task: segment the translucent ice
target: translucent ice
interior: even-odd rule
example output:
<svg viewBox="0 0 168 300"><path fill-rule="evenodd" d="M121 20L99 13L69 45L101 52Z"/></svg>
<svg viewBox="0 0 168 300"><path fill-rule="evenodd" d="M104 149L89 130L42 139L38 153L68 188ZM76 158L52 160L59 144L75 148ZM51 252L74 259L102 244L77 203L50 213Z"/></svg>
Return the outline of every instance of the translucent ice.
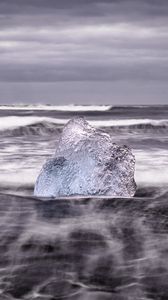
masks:
<svg viewBox="0 0 168 300"><path fill-rule="evenodd" d="M90 126L86 120L82 118L78 118L69 121L65 126L60 137L55 154L54 156L45 163L38 177L35 185L34 194L37 196L53 197L72 195L103 195L123 197L129 197L134 195L136 187L134 179L134 175L135 159L130 149L126 146L119 146L112 142L111 136L103 132Z"/></svg>

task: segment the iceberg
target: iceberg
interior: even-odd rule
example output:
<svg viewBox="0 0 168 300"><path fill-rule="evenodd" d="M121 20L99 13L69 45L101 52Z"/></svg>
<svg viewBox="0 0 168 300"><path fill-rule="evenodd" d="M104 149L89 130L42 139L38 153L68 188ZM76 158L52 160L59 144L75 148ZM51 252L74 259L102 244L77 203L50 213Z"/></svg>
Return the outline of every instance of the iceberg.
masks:
<svg viewBox="0 0 168 300"><path fill-rule="evenodd" d="M93 127L83 118L77 118L69 121L64 127L59 139L56 149L55 154L44 164L35 184L34 193L35 196L49 197L68 196L78 195L85 196L89 196L94 195L98 196L131 197L134 195L136 188L134 177L135 163L135 158L128 146L120 146L112 142L111 136L99 129Z"/></svg>

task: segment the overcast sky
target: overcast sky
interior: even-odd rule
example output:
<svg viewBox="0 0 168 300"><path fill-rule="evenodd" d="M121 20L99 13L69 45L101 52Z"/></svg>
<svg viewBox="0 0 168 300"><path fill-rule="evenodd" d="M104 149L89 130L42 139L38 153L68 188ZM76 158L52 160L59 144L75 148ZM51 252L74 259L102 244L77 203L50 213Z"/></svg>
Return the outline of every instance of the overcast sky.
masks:
<svg viewBox="0 0 168 300"><path fill-rule="evenodd" d="M168 104L168 0L34 0L0 0L0 103L29 102L42 102L59 104L68 103L80 103L137 104Z"/></svg>

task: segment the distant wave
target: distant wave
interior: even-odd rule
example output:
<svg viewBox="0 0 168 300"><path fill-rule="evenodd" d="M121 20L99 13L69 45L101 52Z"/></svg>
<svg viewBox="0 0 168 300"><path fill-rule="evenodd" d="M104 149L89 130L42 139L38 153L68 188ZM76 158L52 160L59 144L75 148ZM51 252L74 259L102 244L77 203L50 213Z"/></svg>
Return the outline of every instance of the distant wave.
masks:
<svg viewBox="0 0 168 300"><path fill-rule="evenodd" d="M123 110L128 110L147 109L151 111L153 108L156 109L168 109L168 105L119 105L120 106L115 105L115 106L107 104L103 105L80 105L74 104L64 105L60 105L40 104L15 104L11 105L0 105L0 110L40 110L51 111L51 110L63 112L86 112L93 111L91 112L102 111Z"/></svg>
<svg viewBox="0 0 168 300"><path fill-rule="evenodd" d="M122 105L116 106L118 105L112 106L110 107L109 110L110 111L114 110L115 111L119 110L122 111L124 110L125 111L131 110L136 111L140 109L141 110L147 111L145 110L147 110L151 112L154 108L155 111L156 109L163 110L163 109L168 110L168 105L164 104L166 105Z"/></svg>
<svg viewBox="0 0 168 300"><path fill-rule="evenodd" d="M0 135L10 135L14 136L31 135L42 135L60 132L60 128L69 120L67 119L63 119L44 117L23 117L12 116L8 117L0 117ZM125 132L134 131L140 131L144 132L148 131L161 132L168 132L168 120L162 120L140 119L121 119L119 120L91 120L90 122L93 126L103 128L107 128L107 130L116 131L127 131Z"/></svg>
<svg viewBox="0 0 168 300"><path fill-rule="evenodd" d="M4 105L0 106L0 109L3 110L44 110L49 111L53 110L55 111L74 112L78 112L95 111L99 111L101 112L110 110L112 107L108 105L62 105L64 106L59 105L55 106L51 105L43 105L39 104L41 105L10 105L12 106Z"/></svg>

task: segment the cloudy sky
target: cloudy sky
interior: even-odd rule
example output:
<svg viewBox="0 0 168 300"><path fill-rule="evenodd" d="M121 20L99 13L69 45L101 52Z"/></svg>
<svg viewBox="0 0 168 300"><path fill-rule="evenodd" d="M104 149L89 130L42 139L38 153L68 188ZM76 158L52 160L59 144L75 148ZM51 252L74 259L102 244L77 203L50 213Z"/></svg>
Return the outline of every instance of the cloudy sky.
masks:
<svg viewBox="0 0 168 300"><path fill-rule="evenodd" d="M0 103L24 102L63 103L79 103L136 104L168 104L168 0L0 0Z"/></svg>

